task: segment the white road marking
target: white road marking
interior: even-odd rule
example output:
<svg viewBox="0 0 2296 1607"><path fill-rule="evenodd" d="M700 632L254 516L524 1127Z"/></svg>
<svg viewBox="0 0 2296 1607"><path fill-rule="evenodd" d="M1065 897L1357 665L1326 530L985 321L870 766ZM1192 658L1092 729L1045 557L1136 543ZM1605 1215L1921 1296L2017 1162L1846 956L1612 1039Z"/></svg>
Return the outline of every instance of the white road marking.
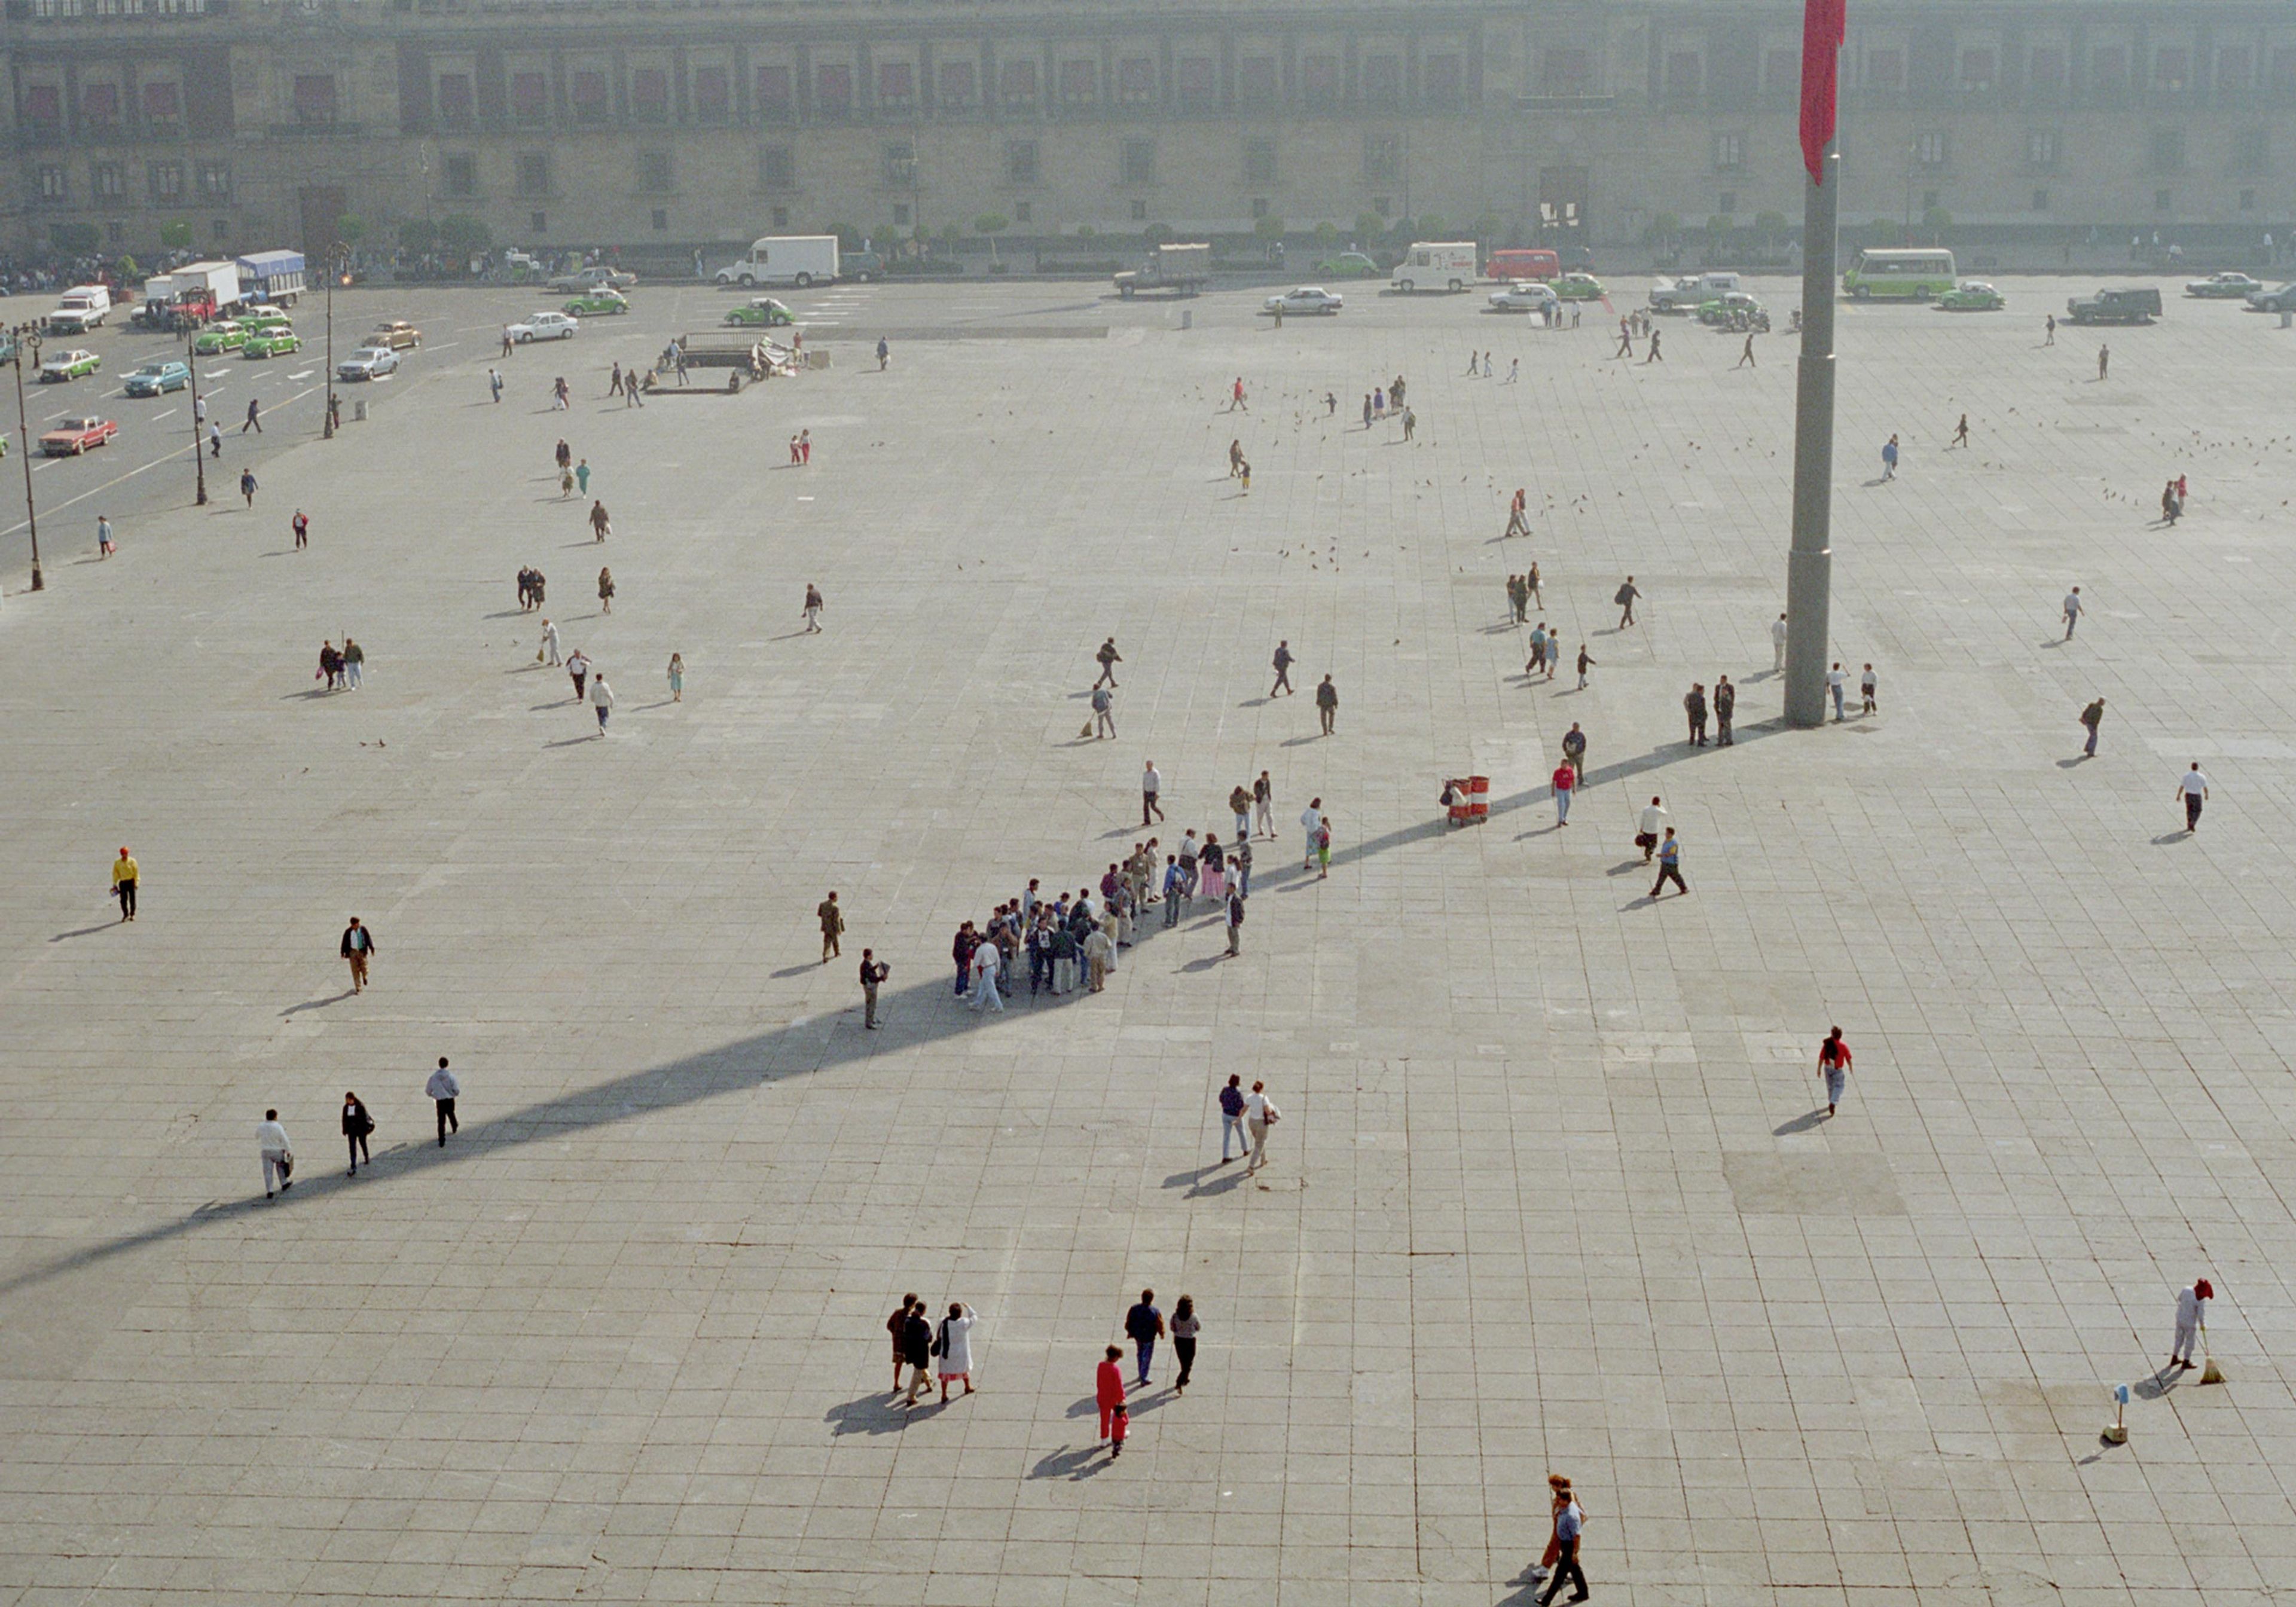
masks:
<svg viewBox="0 0 2296 1607"><path fill-rule="evenodd" d="M181 409L170 408L152 415L152 421L156 422L171 416Z"/></svg>
<svg viewBox="0 0 2296 1607"><path fill-rule="evenodd" d="M308 376L316 370L307 369L288 374L287 379L291 381L299 381Z"/></svg>

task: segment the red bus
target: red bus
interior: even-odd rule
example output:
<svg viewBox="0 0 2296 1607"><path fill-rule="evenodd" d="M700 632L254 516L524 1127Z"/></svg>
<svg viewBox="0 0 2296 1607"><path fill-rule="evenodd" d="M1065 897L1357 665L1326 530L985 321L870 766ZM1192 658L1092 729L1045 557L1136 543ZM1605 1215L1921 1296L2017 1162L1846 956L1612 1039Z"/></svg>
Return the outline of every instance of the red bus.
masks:
<svg viewBox="0 0 2296 1607"><path fill-rule="evenodd" d="M1550 249L1508 248L1492 250L1482 272L1485 278L1503 282L1530 281L1548 281L1559 275L1561 267L1557 252Z"/></svg>

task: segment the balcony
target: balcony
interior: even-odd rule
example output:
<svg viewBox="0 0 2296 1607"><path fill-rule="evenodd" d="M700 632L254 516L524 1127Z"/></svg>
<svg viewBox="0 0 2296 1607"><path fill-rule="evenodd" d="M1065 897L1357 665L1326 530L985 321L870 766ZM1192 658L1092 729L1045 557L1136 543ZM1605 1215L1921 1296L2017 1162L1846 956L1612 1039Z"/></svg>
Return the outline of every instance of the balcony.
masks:
<svg viewBox="0 0 2296 1607"><path fill-rule="evenodd" d="M299 120L286 123L273 123L266 127L269 137L287 139L313 138L356 138L363 134L363 124L351 121L322 120Z"/></svg>

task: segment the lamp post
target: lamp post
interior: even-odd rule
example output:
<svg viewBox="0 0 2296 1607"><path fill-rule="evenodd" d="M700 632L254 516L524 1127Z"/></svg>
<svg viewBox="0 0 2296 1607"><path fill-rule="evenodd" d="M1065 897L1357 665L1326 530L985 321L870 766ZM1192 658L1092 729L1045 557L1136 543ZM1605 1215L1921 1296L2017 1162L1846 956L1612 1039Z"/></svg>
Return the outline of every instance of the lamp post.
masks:
<svg viewBox="0 0 2296 1607"><path fill-rule="evenodd" d="M22 375L25 350L28 346L37 368L40 342L36 326L27 324L15 328L16 346L13 359L19 409L20 440L22 449L28 524L31 553L31 591L45 590L44 575L37 547L37 517L31 477L31 439L29 433Z"/></svg>
<svg viewBox="0 0 2296 1607"><path fill-rule="evenodd" d="M196 363L196 344L198 326L195 321L185 331L190 396L193 405L191 408L196 490L195 505L205 505L209 500L204 481L204 464L200 431L203 400L198 384Z"/></svg>
<svg viewBox="0 0 2296 1607"><path fill-rule="evenodd" d="M336 432L337 398L333 388L336 379L332 353L332 291L339 277L347 277L348 251L337 245L329 249L325 273L325 367L323 383L323 439L332 439Z"/></svg>

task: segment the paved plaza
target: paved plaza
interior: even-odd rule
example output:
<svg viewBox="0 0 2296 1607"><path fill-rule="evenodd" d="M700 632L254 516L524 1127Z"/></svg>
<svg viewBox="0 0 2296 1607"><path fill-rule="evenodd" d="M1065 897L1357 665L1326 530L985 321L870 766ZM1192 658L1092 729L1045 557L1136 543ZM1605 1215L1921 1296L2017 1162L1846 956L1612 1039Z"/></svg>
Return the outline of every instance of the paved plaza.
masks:
<svg viewBox="0 0 2296 1607"><path fill-rule="evenodd" d="M2043 334L2073 283L2015 281L2005 314L1843 307L1832 658L1877 668L1880 712L1808 733L1782 726L1768 628L1784 605L1795 341L1664 324L1663 362L1617 361L1615 317L1562 331L1353 286L1337 318L1258 318L1259 291L1120 305L1086 284L867 285L793 298L828 368L727 395L604 400L607 373L722 315L726 294L641 286L630 316L504 361L507 396L489 401L490 329L539 302L512 291L343 294L338 331L412 316L431 337L332 443L282 371L250 511L231 439L203 509L136 401L114 447L39 474L45 593L2 537L0 1003L0 1607L477 1602L1525 1607L1548 1526L1547 1474L1576 1480L1595 1599L1642 1607L2285 1602L2296 1564L2294 890L2293 336L2232 307L2178 303L2152 329ZM1279 835L1260 846L1239 958L1208 904L1170 931L1152 911L1106 988L975 1014L952 996L951 933L1038 879L1074 892L1140 842L1138 775L1162 773L1166 850L1266 769ZM1120 1462L1097 1449L1093 1368L1143 1285L1199 1306L1203 1345L1184 1398L1161 1353ZM976 1395L906 1410L890 1395L884 1319L906 1291L975 1307ZM1220 1163L1216 1089L1263 1078L1283 1111L1259 1173ZM1537 560L1546 619L1594 668L1532 684L1503 583ZM2164 1373L2177 1290L2208 1276L2221 1387ZM611 678L609 734L536 652L545 613ZM1682 836L1688 894L1652 903L1636 818L1659 793ZM1742 687L1734 747L1687 747L1682 694L1725 673ZM294 1144L296 1186L264 1201L255 1126L274 1105ZM1559 831L1546 781L1573 721L1588 734L1585 788ZM440 1149L422 1085L441 1054L462 1077L461 1132ZM1827 1121L1816 1047L1838 1023L1857 1055L1841 1112ZM346 1177L337 1118L347 1088L373 1111L373 1164ZM1088 737L1094 649L1115 635L1114 741ZM562 436L612 518L603 546L551 461ZM1300 809L1320 797L1335 829L1329 879L1300 873ZM366 651L362 691L322 691L317 650L350 634ZM376 933L373 986L353 995L337 941L352 914ZM1488 775L1488 823L1446 826L1444 781ZM1362 396L1402 373L1417 428L1361 422ZM861 1024L862 947L890 962L879 1032ZM132 929L104 894L121 844L143 873ZM2196 758L2212 791L2191 836L2173 789ZM849 926L825 965L814 908L834 888ZM2185 473L2192 500L2174 530L2155 526L2161 486ZM2079 711L2103 696L2101 752L2083 761ZM521 565L548 576L540 612L515 606ZM1329 673L1341 701L1325 738L1309 693ZM1267 698L1279 637L1300 695ZM2128 1444L2099 1443L2127 1382ZM144 337L106 333L114 379ZM1500 539L1518 485L1533 535Z"/></svg>

